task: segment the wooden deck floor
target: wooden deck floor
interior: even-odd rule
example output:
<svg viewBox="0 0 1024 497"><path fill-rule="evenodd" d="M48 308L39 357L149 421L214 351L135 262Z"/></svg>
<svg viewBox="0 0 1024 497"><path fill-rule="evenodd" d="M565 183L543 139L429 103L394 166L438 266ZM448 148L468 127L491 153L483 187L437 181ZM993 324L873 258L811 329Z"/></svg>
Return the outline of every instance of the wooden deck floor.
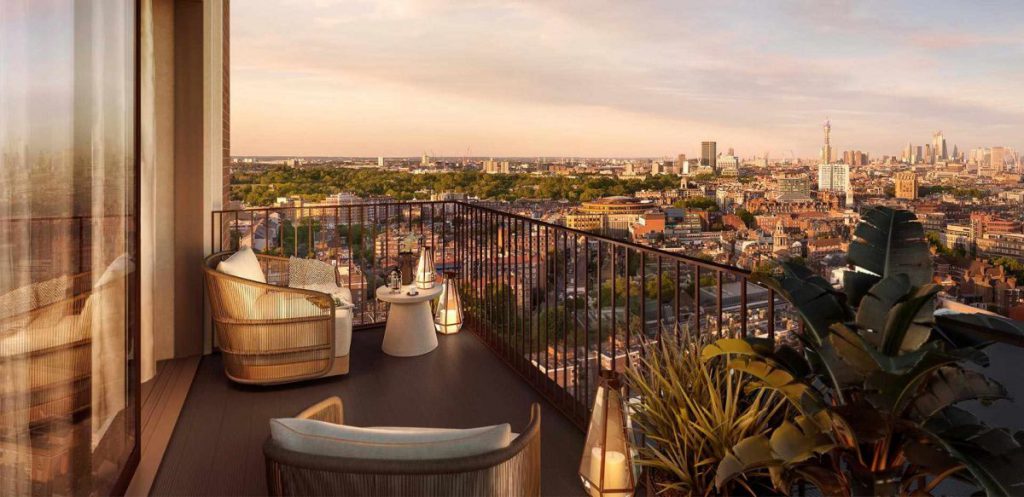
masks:
<svg viewBox="0 0 1024 497"><path fill-rule="evenodd" d="M346 422L358 426L420 426L460 428L510 422L514 431L526 425L531 402L542 403L542 491L544 495L583 495L576 473L584 435L487 349L483 343L470 333L439 337L440 345L434 352L417 358L393 358L380 352L383 330L357 331L353 337L351 371L349 375L288 386L258 388L234 385L222 373L220 355L204 357L152 488L152 496L221 496L266 495L264 463L261 447L269 432L268 419L289 416L326 397L335 394L344 400Z"/></svg>

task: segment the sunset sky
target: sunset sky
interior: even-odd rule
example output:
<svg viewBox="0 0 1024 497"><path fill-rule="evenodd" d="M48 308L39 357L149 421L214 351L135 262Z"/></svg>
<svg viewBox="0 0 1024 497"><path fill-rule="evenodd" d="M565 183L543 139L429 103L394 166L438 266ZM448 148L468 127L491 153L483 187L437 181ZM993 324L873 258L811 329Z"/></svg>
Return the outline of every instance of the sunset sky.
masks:
<svg viewBox="0 0 1024 497"><path fill-rule="evenodd" d="M821 141L821 123L829 116L836 150L859 149L875 154L898 154L908 141L922 145L940 128L951 147L1024 146L1024 3L1017 0L975 2L798 0L788 1L638 1L246 0L232 3L232 154L241 155L417 156L421 154L492 156L662 156L699 153L700 140L717 139L720 151L733 146L739 155L815 156Z"/></svg>

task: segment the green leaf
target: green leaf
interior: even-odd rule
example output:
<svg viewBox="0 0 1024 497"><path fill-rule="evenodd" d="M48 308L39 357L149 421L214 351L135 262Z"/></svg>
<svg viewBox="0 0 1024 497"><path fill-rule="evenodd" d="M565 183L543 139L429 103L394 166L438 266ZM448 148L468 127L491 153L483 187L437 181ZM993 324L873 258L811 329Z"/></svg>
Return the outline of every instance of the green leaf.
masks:
<svg viewBox="0 0 1024 497"><path fill-rule="evenodd" d="M923 229L913 213L905 210L897 210L886 207L875 207L864 212L854 234L854 238L849 247L848 258L850 263L880 277L885 277L902 273L907 275L912 286L921 286L931 281L933 270L928 243L925 238Z"/></svg>
<svg viewBox="0 0 1024 497"><path fill-rule="evenodd" d="M815 415L823 412L825 408L825 403L819 392L808 384L793 377L791 373L765 360L749 357L739 357L728 361L728 368L749 374L758 380L760 387L781 392L804 416L819 420Z"/></svg>
<svg viewBox="0 0 1024 497"><path fill-rule="evenodd" d="M878 349L882 349L883 336L886 326L887 316L890 310L912 289L908 275L900 273L883 278L868 291L861 301L856 316L856 323L862 329L864 338Z"/></svg>
<svg viewBox="0 0 1024 497"><path fill-rule="evenodd" d="M728 482L755 468L762 468L778 463L772 453L769 439L764 435L755 435L742 440L730 450L718 465L715 477L715 486L720 489Z"/></svg>
<svg viewBox="0 0 1024 497"><path fill-rule="evenodd" d="M859 307L863 297L867 294L871 287L882 279L878 276L870 273L855 271L845 271L843 275L843 288L846 295L848 304L854 307Z"/></svg>
<svg viewBox="0 0 1024 497"><path fill-rule="evenodd" d="M984 346L990 341L1007 343L1024 347L1024 322L987 314L977 314L942 312L936 312L934 316L938 331L946 340L957 346L969 345L976 346Z"/></svg>
<svg viewBox="0 0 1024 497"><path fill-rule="evenodd" d="M882 352L888 355L895 355L916 350L926 343L934 326L933 314L935 306L934 297L941 289L940 285L929 284L916 289L899 302L888 312L882 340Z"/></svg>
<svg viewBox="0 0 1024 497"><path fill-rule="evenodd" d="M964 410L954 407L948 407L929 419L924 428L932 440L943 446L950 456L964 464L988 496L1017 496L1024 495L1024 449L1020 443L1020 438L1006 430L991 428L978 421L976 417Z"/></svg>
<svg viewBox="0 0 1024 497"><path fill-rule="evenodd" d="M873 348L862 336L843 324L832 325L832 333L829 337L829 342L835 350L839 360L849 366L856 375L857 382L861 382L869 375L881 369L871 352Z"/></svg>
<svg viewBox="0 0 1024 497"><path fill-rule="evenodd" d="M852 314L845 302L845 296L834 289L827 281L804 266L790 262L782 262L783 274L779 279L758 273L751 276L752 281L775 290L791 304L808 326L804 329L810 332L810 341L814 346L823 343L828 334L828 329L832 324L848 320Z"/></svg>
<svg viewBox="0 0 1024 497"><path fill-rule="evenodd" d="M881 370L868 376L865 386L866 399L877 408L887 412L901 412L914 398L918 388L928 380L931 373L941 367L954 364L980 352L970 349L946 351L944 342L933 341L913 352L896 357L892 357L874 353L872 354L881 366Z"/></svg>
<svg viewBox="0 0 1024 497"><path fill-rule="evenodd" d="M803 416L797 416L795 422L783 421L781 425L773 431L770 437L770 444L774 456L788 465L799 463L818 455L825 453L832 449L834 445L829 435L825 433L812 421Z"/></svg>
<svg viewBox="0 0 1024 497"><path fill-rule="evenodd" d="M968 370L958 366L944 366L937 369L922 386L921 390L914 398L910 406L909 414L912 419L924 420L951 405L968 400L978 400L986 402L1007 398L1008 394L1004 386L980 373Z"/></svg>
<svg viewBox="0 0 1024 497"><path fill-rule="evenodd" d="M732 354L757 358L769 361L787 371L796 378L801 378L810 373L809 367L802 354L787 346L782 346L776 349L774 340L754 337L744 338L724 338L707 345L701 350L701 360L705 362L715 357Z"/></svg>

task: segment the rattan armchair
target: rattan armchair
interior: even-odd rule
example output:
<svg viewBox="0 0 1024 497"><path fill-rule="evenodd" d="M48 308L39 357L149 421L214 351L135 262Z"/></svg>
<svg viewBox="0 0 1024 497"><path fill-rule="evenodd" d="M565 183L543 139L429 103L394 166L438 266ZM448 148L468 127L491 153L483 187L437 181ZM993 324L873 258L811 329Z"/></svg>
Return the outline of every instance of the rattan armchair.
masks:
<svg viewBox="0 0 1024 497"><path fill-rule="evenodd" d="M0 381L0 404L5 406L0 415L0 433L5 434L19 423L27 421L29 426L36 427L53 422L70 422L73 415L87 409L90 403L91 351L91 338L88 315L82 315L85 302L91 294L89 272L76 275L52 279L20 288L0 296L0 376L12 381Z"/></svg>
<svg viewBox="0 0 1024 497"><path fill-rule="evenodd" d="M532 404L530 421L526 428L504 448L471 457L425 460L380 460L321 456L286 450L269 437L264 446L268 489L270 496L338 495L343 496L492 496L503 497L540 496L541 474L540 405ZM343 411L340 399L332 397L303 411L299 417L339 424L343 423Z"/></svg>
<svg viewBox="0 0 1024 497"><path fill-rule="evenodd" d="M348 330L338 328L336 322L339 310L330 294L314 291L287 287L289 259L256 254L268 283L254 281L222 273L216 269L219 263L231 256L233 252L220 252L205 258L203 269L217 339L227 377L238 383L267 385L293 382L348 373L349 357L347 348L341 356L337 355L336 345L343 339L348 340L351 335L351 316L346 320ZM348 334L339 338L336 332ZM342 308L341 313L352 312Z"/></svg>

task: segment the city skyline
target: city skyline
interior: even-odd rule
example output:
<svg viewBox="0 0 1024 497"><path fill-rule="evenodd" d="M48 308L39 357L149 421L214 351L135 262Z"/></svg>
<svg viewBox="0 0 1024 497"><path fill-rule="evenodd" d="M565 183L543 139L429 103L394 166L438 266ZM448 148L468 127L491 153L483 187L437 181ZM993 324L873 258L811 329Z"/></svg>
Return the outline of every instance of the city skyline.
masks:
<svg viewBox="0 0 1024 497"><path fill-rule="evenodd" d="M235 155L418 156L507 156L654 157L698 154L701 141L714 140L747 156L816 157L820 147L820 125L827 117L833 121L833 150L859 149L875 155L899 155L909 142L925 144L939 128L960 150L1001 145L1020 148L1019 128L1023 127L1021 45L1011 33L1013 14L1024 7L1007 1L963 8L950 2L880 4L844 2L797 2L748 5L684 3L605 4L476 2L471 4L424 1L377 2L320 0L313 2L250 2L235 10L232 22L232 143Z"/></svg>

